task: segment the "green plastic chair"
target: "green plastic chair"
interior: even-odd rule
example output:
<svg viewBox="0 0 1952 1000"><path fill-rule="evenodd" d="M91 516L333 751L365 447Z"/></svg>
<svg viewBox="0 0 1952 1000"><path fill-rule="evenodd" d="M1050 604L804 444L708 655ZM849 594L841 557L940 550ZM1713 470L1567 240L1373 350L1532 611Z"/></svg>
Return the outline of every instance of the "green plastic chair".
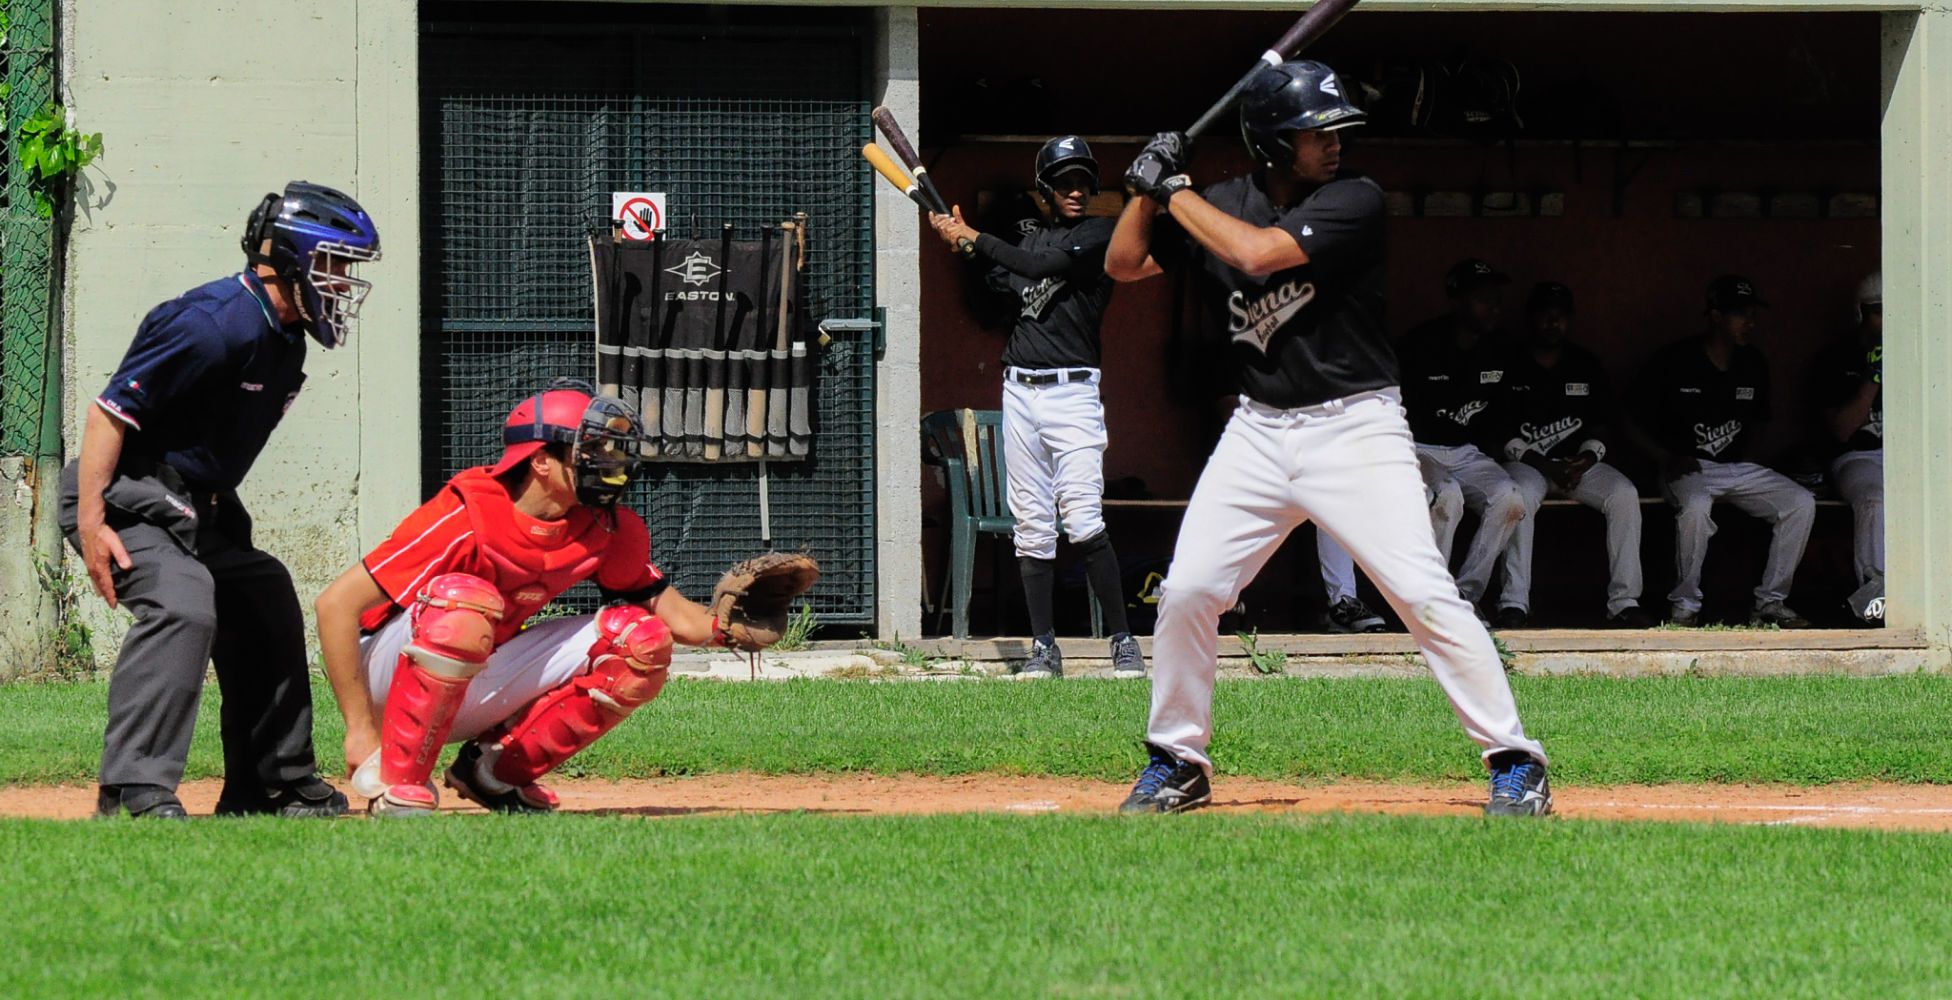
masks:
<svg viewBox="0 0 1952 1000"><path fill-rule="evenodd" d="M952 635L958 639L969 637L969 613L977 542L980 534L1011 534L1015 521L1008 507L1000 411L961 409L929 413L922 422L924 460L944 467L950 501L951 558L943 604L952 611Z"/></svg>

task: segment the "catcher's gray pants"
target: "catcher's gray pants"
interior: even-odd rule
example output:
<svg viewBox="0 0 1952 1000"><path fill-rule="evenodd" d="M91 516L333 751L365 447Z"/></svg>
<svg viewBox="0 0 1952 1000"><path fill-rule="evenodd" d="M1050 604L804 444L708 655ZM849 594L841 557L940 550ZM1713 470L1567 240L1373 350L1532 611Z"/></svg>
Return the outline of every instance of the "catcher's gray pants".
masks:
<svg viewBox="0 0 1952 1000"><path fill-rule="evenodd" d="M1884 575L1885 553L1883 487L1884 454L1881 450L1856 450L1843 453L1832 463L1831 472L1838 494L1851 506L1854 521L1853 552L1857 582L1861 585Z"/></svg>
<svg viewBox="0 0 1952 1000"><path fill-rule="evenodd" d="M1524 500L1526 515L1517 527L1502 557L1504 580L1499 606L1529 611L1536 522L1536 514L1548 493L1563 495L1602 512L1605 518L1609 579L1606 608L1609 617L1638 605L1643 586L1640 550L1642 519L1637 489L1626 476L1604 462L1593 464L1570 493L1562 490L1536 468L1518 461L1504 464Z"/></svg>
<svg viewBox="0 0 1952 1000"><path fill-rule="evenodd" d="M1500 553L1504 550L1519 522L1526 518L1526 505L1515 484L1502 466L1473 445L1443 446L1416 444L1416 450L1437 545L1441 556L1449 564L1459 520L1465 508L1478 515L1481 522L1455 578L1464 600L1474 603L1483 596Z"/></svg>
<svg viewBox="0 0 1952 1000"><path fill-rule="evenodd" d="M1700 461L1701 471L1671 480L1666 487L1667 500L1676 508L1676 583L1668 598L1675 609L1698 613L1702 599L1700 576L1709 541L1716 529L1710 513L1714 500L1726 500L1744 512L1772 523L1774 529L1761 581L1754 591L1755 607L1786 599L1804 550L1814 517L1815 501L1810 491L1781 474L1752 462L1726 463Z"/></svg>
<svg viewBox="0 0 1952 1000"><path fill-rule="evenodd" d="M1541 746L1525 734L1508 682L1489 634L1462 599L1425 526L1427 517L1413 445L1397 391L1393 387L1303 408L1279 410L1243 399L1195 485L1166 579L1160 589L1148 740L1211 771L1209 756L1219 619L1295 528L1310 520L1347 549L1407 626L1467 733L1488 755L1504 749L1521 750L1545 761Z"/></svg>

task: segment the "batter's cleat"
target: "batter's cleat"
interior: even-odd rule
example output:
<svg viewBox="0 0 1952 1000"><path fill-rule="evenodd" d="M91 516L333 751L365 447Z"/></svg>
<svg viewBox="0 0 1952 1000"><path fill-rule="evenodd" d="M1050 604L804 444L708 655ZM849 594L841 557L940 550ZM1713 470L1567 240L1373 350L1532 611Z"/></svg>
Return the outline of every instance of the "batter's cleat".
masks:
<svg viewBox="0 0 1952 1000"><path fill-rule="evenodd" d="M1798 614L1781 601L1771 601L1755 608L1749 620L1751 626L1773 626L1784 629L1798 629L1810 627L1809 621Z"/></svg>
<svg viewBox="0 0 1952 1000"><path fill-rule="evenodd" d="M1017 672L1019 676L1029 678L1061 678L1063 674L1062 656L1053 636L1039 636L1033 642L1029 657Z"/></svg>
<svg viewBox="0 0 1952 1000"><path fill-rule="evenodd" d="M348 799L344 794L314 774L298 781L270 787L237 788L227 782L213 813L219 816L272 815L290 818L334 818L345 815L349 809Z"/></svg>
<svg viewBox="0 0 1952 1000"><path fill-rule="evenodd" d="M1146 665L1137 639L1129 633L1121 633L1112 637L1110 641L1114 678L1143 678L1146 674Z"/></svg>
<svg viewBox="0 0 1952 1000"><path fill-rule="evenodd" d="M1211 803L1210 782L1204 770L1197 764L1179 759L1160 746L1145 742L1150 761L1141 773L1128 797L1118 809L1121 814L1173 813L1187 811Z"/></svg>
<svg viewBox="0 0 1952 1000"><path fill-rule="evenodd" d="M499 755L499 747L492 751L477 741L471 741L464 744L446 773L445 785L463 798L476 803L494 812L529 815L553 813L559 806L559 798L551 791L538 783L517 787L496 779L493 774L494 758Z"/></svg>
<svg viewBox="0 0 1952 1000"><path fill-rule="evenodd" d="M389 786L378 796L370 800L367 807L369 815L376 817L393 818L414 818L433 815L438 809L439 803L438 791L431 783L423 784L402 783Z"/></svg>
<svg viewBox="0 0 1952 1000"><path fill-rule="evenodd" d="M1516 629L1525 627L1529 621L1529 612L1525 609L1512 606L1503 606L1498 609L1493 618L1493 627L1500 629Z"/></svg>
<svg viewBox="0 0 1952 1000"><path fill-rule="evenodd" d="M1636 604L1608 616L1606 622L1609 627L1623 629L1650 629L1658 624L1656 620Z"/></svg>
<svg viewBox="0 0 1952 1000"><path fill-rule="evenodd" d="M1552 812L1552 798L1545 765L1523 752L1507 752L1495 756L1490 781L1490 798L1483 810L1487 816L1546 816Z"/></svg>
<svg viewBox="0 0 1952 1000"><path fill-rule="evenodd" d="M1667 620L1667 624L1678 627L1696 627L1699 621L1699 611L1687 609L1677 605L1671 607Z"/></svg>
<svg viewBox="0 0 1952 1000"><path fill-rule="evenodd" d="M1350 597L1336 602L1328 609L1328 625L1331 633L1350 634L1383 633L1387 627L1385 620L1371 610L1358 598Z"/></svg>
<svg viewBox="0 0 1952 1000"><path fill-rule="evenodd" d="M99 786L96 815L101 818L114 818L126 812L131 818L148 819L187 819L188 814L172 789L152 785L131 784L121 786L107 785Z"/></svg>

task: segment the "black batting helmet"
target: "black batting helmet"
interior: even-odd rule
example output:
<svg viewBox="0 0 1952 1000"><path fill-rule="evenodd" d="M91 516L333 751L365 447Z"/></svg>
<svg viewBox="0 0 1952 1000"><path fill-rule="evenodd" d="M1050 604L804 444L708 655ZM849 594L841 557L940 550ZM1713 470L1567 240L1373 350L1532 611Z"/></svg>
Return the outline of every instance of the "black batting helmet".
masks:
<svg viewBox="0 0 1952 1000"><path fill-rule="evenodd" d="M1086 142L1077 135L1063 135L1051 139L1042 145L1036 157L1035 177L1038 188L1047 200L1053 197L1054 189L1051 183L1056 176L1068 169L1081 168L1091 175L1091 189L1095 194L1098 189L1099 166Z"/></svg>
<svg viewBox="0 0 1952 1000"><path fill-rule="evenodd" d="M1364 123L1367 115L1344 96L1342 83L1330 66L1311 60L1300 60L1264 67L1249 84L1240 102L1240 121L1243 138L1251 155L1265 167L1285 166L1293 162L1294 148L1286 133L1293 131L1330 131Z"/></svg>

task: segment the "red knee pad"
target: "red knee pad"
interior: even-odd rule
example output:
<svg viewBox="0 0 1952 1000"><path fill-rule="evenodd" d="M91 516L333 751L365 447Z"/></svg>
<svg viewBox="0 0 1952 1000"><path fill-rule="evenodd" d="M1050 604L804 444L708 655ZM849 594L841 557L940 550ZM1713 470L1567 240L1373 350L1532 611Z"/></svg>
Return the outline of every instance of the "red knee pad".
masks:
<svg viewBox="0 0 1952 1000"><path fill-rule="evenodd" d="M504 612L504 600L493 584L468 574L446 574L433 578L415 599L412 637L396 664L383 712L381 743L381 779L387 786L427 784L472 677L485 667L494 647L494 628Z"/></svg>
<svg viewBox="0 0 1952 1000"><path fill-rule="evenodd" d="M532 703L496 742L500 751L492 770L493 778L518 788L528 786L615 727L636 708L652 700L665 684L672 653L672 637L667 625L640 607L625 605L605 609L597 615L598 637L589 652L589 669Z"/></svg>

